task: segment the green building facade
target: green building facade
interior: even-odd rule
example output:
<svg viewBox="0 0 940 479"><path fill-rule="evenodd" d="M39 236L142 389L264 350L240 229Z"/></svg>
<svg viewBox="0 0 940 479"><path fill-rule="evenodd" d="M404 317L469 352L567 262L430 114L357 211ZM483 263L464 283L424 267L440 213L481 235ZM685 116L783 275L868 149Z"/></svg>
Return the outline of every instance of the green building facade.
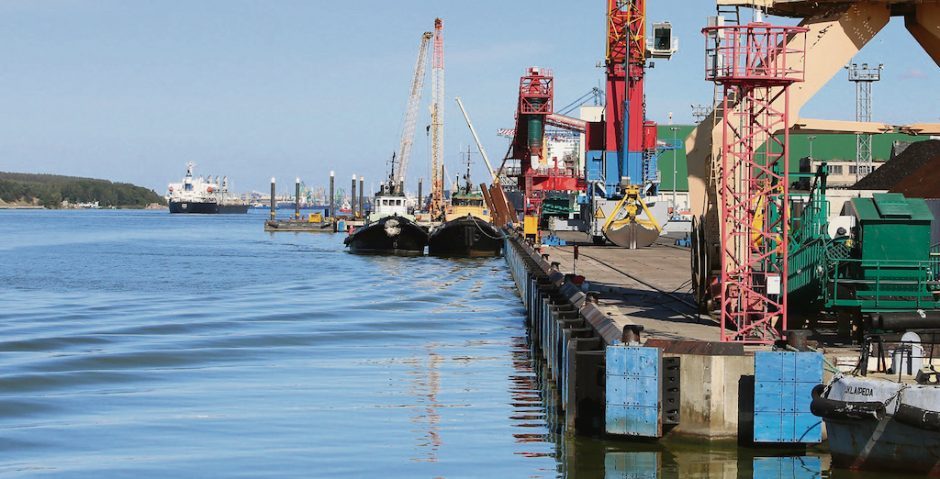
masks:
<svg viewBox="0 0 940 479"><path fill-rule="evenodd" d="M676 191L688 191L688 171L684 140L694 129L695 125L659 125L657 133L661 146L664 142L668 147L660 152L658 158L658 167L661 177L660 191L667 192L673 190L674 165L675 165ZM812 155L816 160L833 161L854 161L856 150L856 136L851 134L790 134L790 164L792 169L798 168L800 158L810 156L810 146L812 143ZM897 133L886 133L872 136L872 155L874 163L890 160L892 148L895 142L911 142L928 140L929 137L908 135ZM673 143L675 137L678 148L670 149Z"/></svg>

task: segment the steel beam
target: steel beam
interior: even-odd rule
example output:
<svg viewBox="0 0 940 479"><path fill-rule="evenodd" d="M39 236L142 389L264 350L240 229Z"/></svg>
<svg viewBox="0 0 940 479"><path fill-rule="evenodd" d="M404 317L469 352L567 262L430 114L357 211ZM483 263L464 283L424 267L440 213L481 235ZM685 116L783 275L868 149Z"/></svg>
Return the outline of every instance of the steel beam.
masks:
<svg viewBox="0 0 940 479"><path fill-rule="evenodd" d="M939 67L940 65L940 3L925 3L916 5L914 14L905 16L905 26L912 35Z"/></svg>
<svg viewBox="0 0 940 479"><path fill-rule="evenodd" d="M799 118L790 128L791 133L812 134L879 134L892 132L896 128L891 125L883 123L817 119Z"/></svg>
<svg viewBox="0 0 940 479"><path fill-rule="evenodd" d="M940 123L918 123L914 124L898 126L898 131L911 135L940 135Z"/></svg>

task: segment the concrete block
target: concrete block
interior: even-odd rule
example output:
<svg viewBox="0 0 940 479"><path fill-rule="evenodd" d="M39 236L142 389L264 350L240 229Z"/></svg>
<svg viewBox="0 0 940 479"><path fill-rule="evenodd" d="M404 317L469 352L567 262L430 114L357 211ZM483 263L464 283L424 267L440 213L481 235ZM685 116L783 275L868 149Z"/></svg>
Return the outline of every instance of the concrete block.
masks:
<svg viewBox="0 0 940 479"><path fill-rule="evenodd" d="M725 439L737 439L739 431L739 388L742 378L752 375L754 370L753 356L733 355L728 356L691 354L676 354L680 359L680 387L681 391L680 408L680 424L670 433L674 434L707 438L712 440Z"/></svg>

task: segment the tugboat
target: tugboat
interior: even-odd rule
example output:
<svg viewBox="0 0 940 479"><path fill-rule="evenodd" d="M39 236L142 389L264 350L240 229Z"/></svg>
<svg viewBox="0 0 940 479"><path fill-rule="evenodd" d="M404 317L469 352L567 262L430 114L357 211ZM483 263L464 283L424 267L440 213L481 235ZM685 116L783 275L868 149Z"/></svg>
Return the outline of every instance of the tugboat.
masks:
<svg viewBox="0 0 940 479"><path fill-rule="evenodd" d="M428 232L416 223L414 217L409 211L408 200L403 191L403 182L396 184L394 177L395 167L395 155L393 154L391 171L388 182L382 185L373 202L373 209L368 216L364 225L351 232L344 242L354 254L388 254L408 256L422 256L428 243Z"/></svg>
<svg viewBox="0 0 940 479"><path fill-rule="evenodd" d="M825 421L829 446L835 466L856 470L877 470L923 474L932 477L940 477L940 397L940 373L936 372L932 350L937 343L935 333L927 333L934 339L923 343L918 334L908 330L898 341L893 352L888 353L891 357L890 368L885 357L886 347L879 334L876 342L867 336L862 348L862 355L855 373L848 375L837 374L828 384L815 386L812 393L811 412ZM878 366L874 372L868 372L869 348L877 349L878 357L872 358Z"/></svg>
<svg viewBox="0 0 940 479"><path fill-rule="evenodd" d="M429 238L429 254L438 256L471 257L500 256L505 236L491 223L489 212L486 208L482 191L473 191L470 176L470 159L468 151L467 171L464 177L465 186L451 196L451 202L444 215L444 222L432 231Z"/></svg>
<svg viewBox="0 0 940 479"><path fill-rule="evenodd" d="M207 178L200 177L196 178L193 174L195 163L188 162L186 175L180 183L172 183L168 185L168 193L166 197L170 213L177 214L246 214L250 205L229 193L227 177L213 179L211 175Z"/></svg>

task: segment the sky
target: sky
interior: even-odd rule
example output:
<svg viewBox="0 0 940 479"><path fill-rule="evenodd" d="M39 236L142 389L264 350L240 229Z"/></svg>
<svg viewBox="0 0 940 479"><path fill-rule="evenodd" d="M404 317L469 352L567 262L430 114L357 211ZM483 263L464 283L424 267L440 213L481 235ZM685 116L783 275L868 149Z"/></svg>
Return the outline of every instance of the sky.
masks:
<svg viewBox="0 0 940 479"><path fill-rule="evenodd" d="M461 154L473 141L453 98L461 96L492 160L498 163L506 153L509 140L495 135L498 128L513 128L519 78L530 65L554 70L557 105L565 105L603 82L604 28L604 0L475 1L413 0L307 1L287 0L3 0L0 11L0 171L37 172L93 177L140 184L163 194L168 182L180 180L188 161L196 162L197 174L228 175L237 191L266 191L273 175L287 191L297 175L310 185L324 185L332 169L343 186L357 173L373 190L387 173L387 161L399 145L405 107L421 33L432 29L435 16L444 18L446 76L445 161L451 176L463 169ZM674 123L691 123L691 104L710 104L713 86L703 80L702 26L715 7L709 0L649 0L648 21L671 21L681 46L671 61L657 60L647 76L647 115L665 125L672 111ZM858 62L886 63L882 81L874 86L873 120L895 124L940 120L940 71L895 18L856 58ZM854 90L842 73L827 85L802 111L803 117L854 119ZM425 131L430 93L426 87L409 172L409 187L428 175L429 151ZM474 171L476 183L487 179L477 156Z"/></svg>

